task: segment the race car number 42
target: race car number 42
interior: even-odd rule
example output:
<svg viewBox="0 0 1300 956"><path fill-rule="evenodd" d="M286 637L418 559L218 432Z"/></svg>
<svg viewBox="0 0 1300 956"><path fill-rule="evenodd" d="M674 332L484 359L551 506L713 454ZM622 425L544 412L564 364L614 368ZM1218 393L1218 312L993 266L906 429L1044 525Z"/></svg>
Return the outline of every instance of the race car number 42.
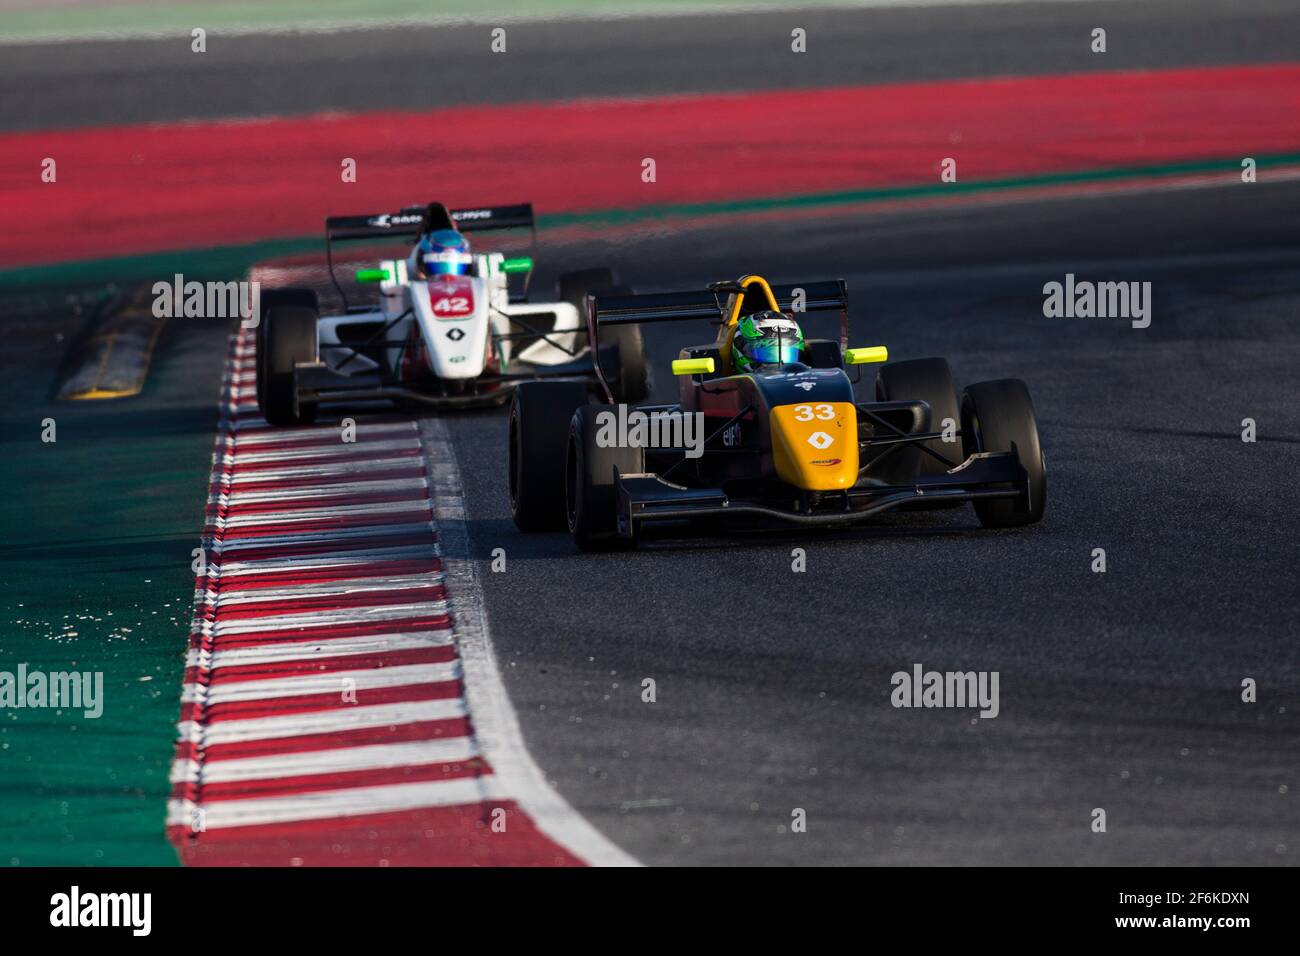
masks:
<svg viewBox="0 0 1300 956"><path fill-rule="evenodd" d="M433 304L433 311L440 315L463 315L468 314L472 311L468 297L462 296L451 296L437 299Z"/></svg>

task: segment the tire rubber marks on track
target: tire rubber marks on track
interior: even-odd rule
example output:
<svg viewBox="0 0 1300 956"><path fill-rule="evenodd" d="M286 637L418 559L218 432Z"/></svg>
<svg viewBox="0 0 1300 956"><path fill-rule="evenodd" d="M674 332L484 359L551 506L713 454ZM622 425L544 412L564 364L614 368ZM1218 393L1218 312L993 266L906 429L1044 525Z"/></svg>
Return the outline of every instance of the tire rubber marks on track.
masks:
<svg viewBox="0 0 1300 956"><path fill-rule="evenodd" d="M495 667L470 562L441 556L438 543L443 517L461 534L456 467L440 431L425 471L429 441L414 422L364 421L355 442L343 443L337 427L269 429L256 410L251 336L237 338L225 382L203 540L207 566L197 583L168 816L169 836L189 864L616 864L633 862L598 834L552 791L528 756Z"/></svg>

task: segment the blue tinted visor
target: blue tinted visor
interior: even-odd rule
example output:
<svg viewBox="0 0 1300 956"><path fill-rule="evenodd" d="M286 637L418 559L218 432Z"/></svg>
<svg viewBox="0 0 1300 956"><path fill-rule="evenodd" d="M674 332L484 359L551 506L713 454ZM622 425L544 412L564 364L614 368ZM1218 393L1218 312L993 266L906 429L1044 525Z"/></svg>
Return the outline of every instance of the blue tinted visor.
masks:
<svg viewBox="0 0 1300 956"><path fill-rule="evenodd" d="M421 258L422 265L426 275L464 275L470 272L473 259L470 254L455 252L425 253Z"/></svg>
<svg viewBox="0 0 1300 956"><path fill-rule="evenodd" d="M752 362L764 365L788 364L800 361L800 350L798 338L794 333L786 335L772 335L746 342L744 348L745 354Z"/></svg>

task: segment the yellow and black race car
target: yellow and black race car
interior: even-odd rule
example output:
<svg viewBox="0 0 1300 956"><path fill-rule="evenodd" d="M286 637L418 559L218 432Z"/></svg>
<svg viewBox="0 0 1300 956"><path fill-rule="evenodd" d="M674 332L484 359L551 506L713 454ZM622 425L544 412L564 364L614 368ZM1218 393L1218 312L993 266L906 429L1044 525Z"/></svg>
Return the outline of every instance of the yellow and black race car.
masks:
<svg viewBox="0 0 1300 956"><path fill-rule="evenodd" d="M1037 522L1045 510L1046 476L1033 407L1025 383L1010 378L971 385L958 397L946 360L930 358L884 364L877 375L875 402L856 402L854 388L864 364L887 362L885 347L845 348L848 340L847 292L843 279L774 287L755 274L693 292L588 297L585 317L591 349L598 352L601 329L638 323L708 319L721 322L715 342L683 349L672 367L680 382L680 401L671 405L616 406L609 384L601 380L606 404L590 404L582 384L557 382L522 383L514 395L509 421L509 485L513 518L523 531L569 529L580 549L634 546L646 522L725 517L800 525L845 525L897 508L940 507L970 500L984 527L1013 527ZM839 311L840 340L805 339L795 317L807 313Z"/></svg>

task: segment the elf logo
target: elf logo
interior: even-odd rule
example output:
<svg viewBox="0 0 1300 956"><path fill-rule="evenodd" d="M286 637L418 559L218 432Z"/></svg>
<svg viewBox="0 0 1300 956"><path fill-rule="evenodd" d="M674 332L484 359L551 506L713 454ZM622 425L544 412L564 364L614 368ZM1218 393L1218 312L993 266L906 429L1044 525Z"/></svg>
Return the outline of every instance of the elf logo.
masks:
<svg viewBox="0 0 1300 956"><path fill-rule="evenodd" d="M56 893L51 898L50 924L55 927L131 927L134 936L149 936L151 929L151 893L81 893L78 886L73 885L69 893Z"/></svg>

